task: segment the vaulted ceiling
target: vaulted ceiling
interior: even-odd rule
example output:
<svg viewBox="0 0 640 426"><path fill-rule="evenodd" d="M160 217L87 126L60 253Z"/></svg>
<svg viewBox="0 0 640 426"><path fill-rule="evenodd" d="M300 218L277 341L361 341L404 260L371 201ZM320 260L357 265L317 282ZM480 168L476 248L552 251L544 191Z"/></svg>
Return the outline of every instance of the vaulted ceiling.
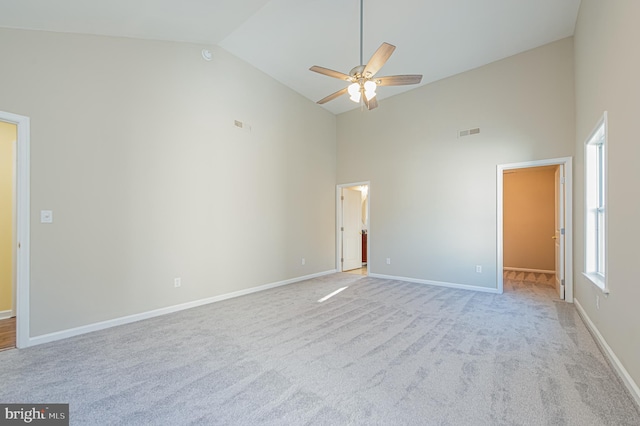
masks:
<svg viewBox="0 0 640 426"><path fill-rule="evenodd" d="M359 0L55 0L0 0L0 27L15 28L189 42L220 46L311 100L316 101L345 86L344 82L311 72L309 66L318 65L346 73L359 63ZM364 0L364 63L383 41L398 46L394 53L378 75L423 74L422 85L573 35L580 0ZM332 112L339 113L358 107L345 96L323 105ZM379 88L378 100L412 89L417 86Z"/></svg>

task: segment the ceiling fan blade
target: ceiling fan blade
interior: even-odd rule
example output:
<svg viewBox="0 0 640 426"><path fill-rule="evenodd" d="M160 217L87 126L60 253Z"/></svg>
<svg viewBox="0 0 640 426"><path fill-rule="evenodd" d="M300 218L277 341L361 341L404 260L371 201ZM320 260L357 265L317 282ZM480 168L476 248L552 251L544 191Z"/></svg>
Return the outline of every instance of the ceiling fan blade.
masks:
<svg viewBox="0 0 640 426"><path fill-rule="evenodd" d="M322 99L317 102L319 104L323 104L328 102L342 95L347 93L347 87L329 95Z"/></svg>
<svg viewBox="0 0 640 426"><path fill-rule="evenodd" d="M363 97L365 104L366 105L368 110L371 110L378 107L377 96L376 96L371 99L372 100L367 100L366 97Z"/></svg>
<svg viewBox="0 0 640 426"><path fill-rule="evenodd" d="M353 79L349 75L336 71L326 68L318 66L313 66L309 69L312 71L335 78L347 81L351 81Z"/></svg>
<svg viewBox="0 0 640 426"><path fill-rule="evenodd" d="M378 86L392 86L409 85L416 84L420 83L422 79L422 75L398 75L396 76L388 76L376 78L374 80Z"/></svg>
<svg viewBox="0 0 640 426"><path fill-rule="evenodd" d="M373 55L367 64L363 72L364 78L369 78L374 75L379 71L389 58L395 49L396 47L393 45L384 42Z"/></svg>

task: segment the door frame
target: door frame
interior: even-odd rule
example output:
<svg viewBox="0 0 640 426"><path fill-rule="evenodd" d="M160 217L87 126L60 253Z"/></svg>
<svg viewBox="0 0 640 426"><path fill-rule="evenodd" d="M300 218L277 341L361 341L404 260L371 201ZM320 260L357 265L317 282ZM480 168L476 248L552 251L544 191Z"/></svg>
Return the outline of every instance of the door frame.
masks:
<svg viewBox="0 0 640 426"><path fill-rule="evenodd" d="M504 171L509 170L525 168L559 165L564 165L565 183L565 207L564 211L565 217L565 245L564 249L565 283L565 301L569 303L573 303L573 196L573 182L572 157L564 157L558 158L497 165L497 267L496 271L497 277L497 288L500 294L504 292L503 273L504 260L503 243L504 200L503 183Z"/></svg>
<svg viewBox="0 0 640 426"><path fill-rule="evenodd" d="M563 165L558 165L554 173L554 255L556 276L555 277L555 283L556 289L561 300L565 300L566 287L565 282L565 258L563 255L565 252L565 244L566 222L565 214L564 210L566 201L563 197L565 196L566 172ZM564 183L562 180L564 177Z"/></svg>
<svg viewBox="0 0 640 426"><path fill-rule="evenodd" d="M371 187L370 181L363 181L359 182L344 184L338 184L336 187L336 252L336 269L338 272L342 272L342 264L341 260L342 246L342 236L341 229L343 218L342 210L341 193L343 188L349 188L355 186L361 186L366 185L368 188L367 202L368 222L367 235L368 233L367 244L367 255L368 259L367 264L367 277L371 270L371 253L370 249L371 239L371 214L370 209Z"/></svg>
<svg viewBox="0 0 640 426"><path fill-rule="evenodd" d="M30 118L16 114L0 111L0 120L16 125L17 130L15 164L16 220L16 233L17 245L14 249L16 254L16 269L15 273L16 279L15 305L16 313L16 347L21 348L29 346L29 320L30 262Z"/></svg>

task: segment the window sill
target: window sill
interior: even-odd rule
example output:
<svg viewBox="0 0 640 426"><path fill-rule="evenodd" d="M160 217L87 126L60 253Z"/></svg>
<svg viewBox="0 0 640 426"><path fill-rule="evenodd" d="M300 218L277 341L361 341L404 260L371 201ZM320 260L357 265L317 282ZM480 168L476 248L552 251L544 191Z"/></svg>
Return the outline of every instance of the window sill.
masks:
<svg viewBox="0 0 640 426"><path fill-rule="evenodd" d="M583 272L583 274L587 279L589 281L600 289L603 293L608 294L609 294L609 290L604 279L601 275L593 273L589 273Z"/></svg>

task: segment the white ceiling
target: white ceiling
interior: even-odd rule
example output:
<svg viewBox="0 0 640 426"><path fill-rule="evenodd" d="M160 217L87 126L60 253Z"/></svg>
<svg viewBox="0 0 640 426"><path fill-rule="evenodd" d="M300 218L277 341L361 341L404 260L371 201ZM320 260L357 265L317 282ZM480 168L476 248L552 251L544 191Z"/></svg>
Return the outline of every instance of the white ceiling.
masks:
<svg viewBox="0 0 640 426"><path fill-rule="evenodd" d="M0 0L0 27L4 27L190 42L220 46L308 98L315 101L345 86L345 82L308 71L309 66L318 65L346 73L359 63L359 0L23 0ZM423 74L422 85L573 35L580 0L364 0L364 62L368 59L382 42L394 44L398 48L378 75ZM358 107L344 96L324 105L330 112L339 113ZM417 86L378 88L379 100Z"/></svg>

